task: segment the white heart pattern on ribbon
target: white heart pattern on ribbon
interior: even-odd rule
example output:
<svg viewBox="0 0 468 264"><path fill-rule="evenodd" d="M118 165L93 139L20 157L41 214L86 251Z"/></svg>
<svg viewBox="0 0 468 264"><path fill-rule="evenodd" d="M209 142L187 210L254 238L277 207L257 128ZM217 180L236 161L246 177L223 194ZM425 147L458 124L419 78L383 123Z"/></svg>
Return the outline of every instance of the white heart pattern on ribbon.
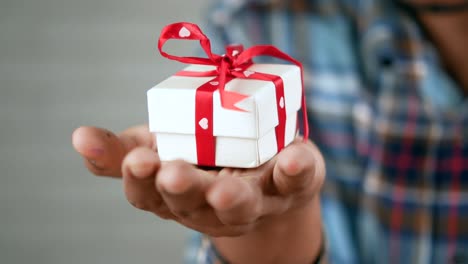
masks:
<svg viewBox="0 0 468 264"><path fill-rule="evenodd" d="M284 97L281 97L279 102L279 106L282 108L284 108L285 104L284 103Z"/></svg>
<svg viewBox="0 0 468 264"><path fill-rule="evenodd" d="M199 121L198 125L199 124L201 128L205 130L208 129L208 120L207 118L203 118Z"/></svg>
<svg viewBox="0 0 468 264"><path fill-rule="evenodd" d="M210 84L214 86L219 85L219 82L217 81L211 81Z"/></svg>
<svg viewBox="0 0 468 264"><path fill-rule="evenodd" d="M246 70L246 71L243 72L243 74L247 77L248 77L256 72Z"/></svg>
<svg viewBox="0 0 468 264"><path fill-rule="evenodd" d="M237 50L233 50L231 55L234 56L238 55L239 53L239 51Z"/></svg>
<svg viewBox="0 0 468 264"><path fill-rule="evenodd" d="M184 38L186 38L190 36L191 34L191 33L186 27L182 27L179 31L179 37Z"/></svg>

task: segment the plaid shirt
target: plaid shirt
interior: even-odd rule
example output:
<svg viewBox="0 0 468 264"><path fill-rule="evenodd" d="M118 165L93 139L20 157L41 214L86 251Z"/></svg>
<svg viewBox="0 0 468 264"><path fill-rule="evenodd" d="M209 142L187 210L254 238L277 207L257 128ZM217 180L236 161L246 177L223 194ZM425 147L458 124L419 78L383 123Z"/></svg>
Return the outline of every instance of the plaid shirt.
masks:
<svg viewBox="0 0 468 264"><path fill-rule="evenodd" d="M302 61L306 68L307 93L312 140L318 144L326 160L327 177L322 196L322 212L328 250L327 254L330 263L468 263L468 106L464 101L462 91L441 66L437 52L427 39L423 30L411 14L401 9L392 0L269 0L257 1L225 0L215 4L212 10L208 27L211 31L210 37L221 54L226 43L242 43L246 46L263 43L272 44ZM187 255L190 263L223 263L208 240L196 234Z"/></svg>

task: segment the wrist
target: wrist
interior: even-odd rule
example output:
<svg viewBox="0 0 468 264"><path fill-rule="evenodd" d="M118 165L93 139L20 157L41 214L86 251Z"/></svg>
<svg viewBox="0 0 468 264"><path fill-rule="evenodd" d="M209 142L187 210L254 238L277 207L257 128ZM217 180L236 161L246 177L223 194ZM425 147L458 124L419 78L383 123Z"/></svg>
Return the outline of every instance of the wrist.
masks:
<svg viewBox="0 0 468 264"><path fill-rule="evenodd" d="M231 263L310 263L316 259L322 246L322 228L321 224L319 196L317 194L310 202L303 206L292 209L280 215L268 216L258 222L255 227L248 233L238 237L216 237L211 238L212 241L219 253Z"/></svg>

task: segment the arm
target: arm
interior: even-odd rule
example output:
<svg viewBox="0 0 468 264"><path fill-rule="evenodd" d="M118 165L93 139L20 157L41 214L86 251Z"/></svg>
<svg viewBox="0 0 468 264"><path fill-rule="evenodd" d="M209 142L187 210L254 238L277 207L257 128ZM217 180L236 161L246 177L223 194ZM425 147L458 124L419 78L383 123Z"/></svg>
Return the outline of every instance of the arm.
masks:
<svg viewBox="0 0 468 264"><path fill-rule="evenodd" d="M218 171L208 171L199 169L183 161L160 162L157 153L152 149L155 145L146 126L135 127L117 136L105 130L87 127L76 130L73 136L73 143L76 150L83 156L88 167L94 173L100 175L122 176L127 198L131 204L140 209L154 213L162 218L176 221L183 225L208 235L222 255L231 263L312 263L318 254L321 244L321 228L319 198L318 193L323 182L325 173L323 160L315 145L298 141L291 144L270 161L258 168L245 170L225 168Z"/></svg>

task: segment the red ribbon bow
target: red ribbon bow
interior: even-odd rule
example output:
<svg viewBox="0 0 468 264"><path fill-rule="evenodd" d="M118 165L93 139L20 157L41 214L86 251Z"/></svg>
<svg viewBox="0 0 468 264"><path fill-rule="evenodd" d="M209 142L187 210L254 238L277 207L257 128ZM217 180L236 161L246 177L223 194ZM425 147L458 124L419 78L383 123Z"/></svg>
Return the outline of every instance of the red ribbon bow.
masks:
<svg viewBox="0 0 468 264"><path fill-rule="evenodd" d="M253 58L259 56L269 56L288 61L300 67L302 87L302 102L301 102L303 121L303 132L304 140L307 140L309 132L307 114L303 73L303 67L301 63L278 49L271 45L257 45L244 50L242 45L232 45L226 46L226 55L219 55L212 53L210 40L207 37L196 24L185 22L170 24L163 28L158 43L158 48L162 56L172 60L178 61L187 64L195 64L216 66L215 70L202 72L182 71L176 75L199 77L218 76L219 84L217 88L219 91L222 108L238 111L245 111L234 105L248 96L238 93L225 90L225 85L230 79L237 78L263 80L272 81L266 74L253 72L246 70L252 63ZM199 40L201 46L208 58L196 57L187 57L175 56L167 53L162 50L165 43L170 39L189 40Z"/></svg>

